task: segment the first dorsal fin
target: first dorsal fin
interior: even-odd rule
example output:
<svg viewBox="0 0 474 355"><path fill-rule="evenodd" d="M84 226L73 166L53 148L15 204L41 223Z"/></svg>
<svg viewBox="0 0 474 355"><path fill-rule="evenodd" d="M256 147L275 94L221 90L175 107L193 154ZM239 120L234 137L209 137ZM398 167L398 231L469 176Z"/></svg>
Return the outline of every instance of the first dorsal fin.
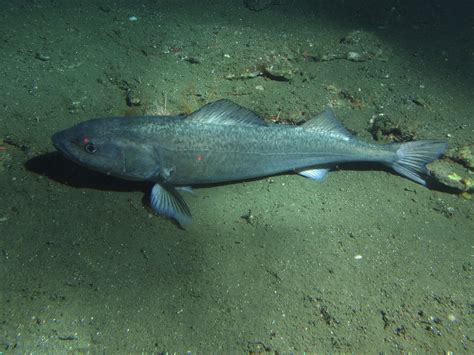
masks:
<svg viewBox="0 0 474 355"><path fill-rule="evenodd" d="M259 125L257 126L267 125L267 123L253 112L229 100L222 99L208 104L194 112L187 117L188 120L192 120L195 122L200 122L208 124L231 125L248 125L252 126Z"/></svg>
<svg viewBox="0 0 474 355"><path fill-rule="evenodd" d="M330 135L336 138L340 138L344 140L348 140L353 138L352 134L342 125L336 117L332 109L329 106L326 110L319 114L315 117L306 122L301 126L307 129L313 130Z"/></svg>

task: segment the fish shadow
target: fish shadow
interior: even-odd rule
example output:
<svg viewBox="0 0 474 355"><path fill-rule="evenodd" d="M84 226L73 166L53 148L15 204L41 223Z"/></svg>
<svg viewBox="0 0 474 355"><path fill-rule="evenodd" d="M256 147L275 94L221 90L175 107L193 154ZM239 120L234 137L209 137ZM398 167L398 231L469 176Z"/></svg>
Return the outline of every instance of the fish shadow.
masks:
<svg viewBox="0 0 474 355"><path fill-rule="evenodd" d="M140 191L143 193L142 204L149 213L156 214L150 204L150 188L154 182L125 180L94 171L80 166L67 159L57 152L53 152L37 156L27 161L24 165L27 170L46 177L52 180L65 185L77 188L90 188L104 191L125 192L131 192ZM171 223L175 224L179 228L185 230L176 221L169 219Z"/></svg>
<svg viewBox="0 0 474 355"><path fill-rule="evenodd" d="M25 168L30 171L48 178L65 185L80 188L89 188L107 191L127 192L140 191L144 194L142 202L144 206L151 211L149 200L150 187L154 183L145 181L133 181L121 179L101 173L82 167L67 159L57 152L53 152L40 155L28 160L25 164ZM342 171L346 170L351 171L384 171L397 176L404 178L389 168L379 164L371 163L347 163L341 164L336 167L332 166L332 171L338 170ZM428 176L426 187L433 190L444 192L452 192L449 188L439 183L433 178ZM233 181L217 183L201 184L194 187L209 187L235 184L240 182L261 180L263 178L253 178L240 181ZM279 175L285 175L289 173L276 174ZM329 172L329 179L331 172Z"/></svg>
<svg viewBox="0 0 474 355"><path fill-rule="evenodd" d="M148 182L124 180L88 169L80 166L72 162L56 152L52 152L37 156L28 160L24 165L27 170L37 174L42 175L52 180L62 184L78 188L91 188L106 191L141 191L145 193L149 190L150 184Z"/></svg>
<svg viewBox="0 0 474 355"><path fill-rule="evenodd" d="M351 162L345 163L339 165L332 170L347 171L382 171L406 180L411 181L410 179L406 177L399 174L389 167L386 166L379 163L365 162ZM423 186L429 189L440 192L456 193L456 190L446 186L437 181L432 175L425 175L424 177L427 184Z"/></svg>

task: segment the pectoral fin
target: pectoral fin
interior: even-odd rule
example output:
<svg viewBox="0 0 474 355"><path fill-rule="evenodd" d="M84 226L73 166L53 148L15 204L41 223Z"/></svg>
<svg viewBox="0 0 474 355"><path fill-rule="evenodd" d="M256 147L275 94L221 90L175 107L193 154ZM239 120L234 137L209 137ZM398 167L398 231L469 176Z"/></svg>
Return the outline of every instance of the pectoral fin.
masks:
<svg viewBox="0 0 474 355"><path fill-rule="evenodd" d="M158 183L153 186L151 193L151 205L155 212L159 214L175 220L182 226L192 223L192 217L188 206L182 197L173 186L166 184L160 184Z"/></svg>

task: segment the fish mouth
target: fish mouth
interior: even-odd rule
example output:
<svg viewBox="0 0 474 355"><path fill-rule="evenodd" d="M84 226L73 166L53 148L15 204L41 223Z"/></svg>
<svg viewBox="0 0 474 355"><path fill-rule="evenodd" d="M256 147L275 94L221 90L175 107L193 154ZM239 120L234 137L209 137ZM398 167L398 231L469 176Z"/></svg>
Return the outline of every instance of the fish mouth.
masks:
<svg viewBox="0 0 474 355"><path fill-rule="evenodd" d="M61 154L68 159L73 161L76 162L78 161L76 157L71 152L71 145L64 136L64 132L61 131L54 134L51 138L53 144L57 151Z"/></svg>
<svg viewBox="0 0 474 355"><path fill-rule="evenodd" d="M60 150L61 144L60 133L62 132L58 132L54 134L53 135L51 138L53 144L57 150Z"/></svg>
<svg viewBox="0 0 474 355"><path fill-rule="evenodd" d="M65 154L67 150L65 145L62 132L58 132L54 134L53 135L51 139L53 144L56 149L57 150L62 153Z"/></svg>

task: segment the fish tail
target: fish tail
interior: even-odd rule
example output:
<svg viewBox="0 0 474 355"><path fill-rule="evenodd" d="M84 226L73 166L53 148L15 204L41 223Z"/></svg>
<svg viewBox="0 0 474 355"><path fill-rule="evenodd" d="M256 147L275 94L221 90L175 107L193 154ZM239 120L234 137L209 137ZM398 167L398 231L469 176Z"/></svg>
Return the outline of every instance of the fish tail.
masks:
<svg viewBox="0 0 474 355"><path fill-rule="evenodd" d="M396 152L396 161L387 164L393 169L400 174L423 185L426 185L426 177L431 176L426 166L429 163L439 158L447 149L447 142L443 140L421 140L417 141L391 144L392 149Z"/></svg>

